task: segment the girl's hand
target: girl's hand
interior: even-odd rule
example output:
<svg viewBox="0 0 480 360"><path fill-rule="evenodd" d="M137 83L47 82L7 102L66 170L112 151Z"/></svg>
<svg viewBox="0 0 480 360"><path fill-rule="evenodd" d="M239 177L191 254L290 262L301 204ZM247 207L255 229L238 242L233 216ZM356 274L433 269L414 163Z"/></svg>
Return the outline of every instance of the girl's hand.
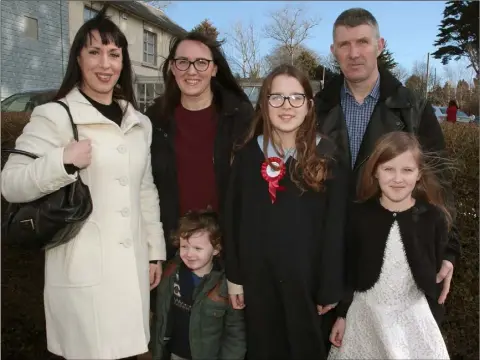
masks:
<svg viewBox="0 0 480 360"><path fill-rule="evenodd" d="M231 303L233 308L237 310L240 310L245 308L244 298L244 294L231 294L233 295L229 295Z"/></svg>
<svg viewBox="0 0 480 360"><path fill-rule="evenodd" d="M336 307L338 303L334 303L336 304L325 305L327 306L317 305L317 310L319 315L323 315L325 314L332 309Z"/></svg>
<svg viewBox="0 0 480 360"><path fill-rule="evenodd" d="M336 347L341 347L343 338L345 332L346 322L345 318L342 318L338 317L332 329L329 341Z"/></svg>
<svg viewBox="0 0 480 360"><path fill-rule="evenodd" d="M153 264L149 264L149 270L150 286L150 290L151 290L158 286L159 283L161 278L162 272L161 262L159 260L157 263Z"/></svg>
<svg viewBox="0 0 480 360"><path fill-rule="evenodd" d="M453 269L454 269L453 265L450 261L446 260L443 260L441 269L440 270L437 275L437 277L436 282L439 283L443 281L443 288L439 298L438 301L439 304L444 304L450 289L450 286L453 274Z"/></svg>

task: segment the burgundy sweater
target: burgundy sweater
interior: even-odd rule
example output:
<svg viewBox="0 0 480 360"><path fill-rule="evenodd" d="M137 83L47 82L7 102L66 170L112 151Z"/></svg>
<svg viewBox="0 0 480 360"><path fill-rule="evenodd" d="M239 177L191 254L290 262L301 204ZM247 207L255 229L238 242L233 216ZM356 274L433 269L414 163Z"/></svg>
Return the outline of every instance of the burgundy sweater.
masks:
<svg viewBox="0 0 480 360"><path fill-rule="evenodd" d="M176 125L175 138L176 165L177 169L177 177L179 192L180 212L183 216L187 211L204 209L211 205L213 210L218 210L217 191L213 160L214 146L217 124L216 113L213 105L207 108L196 111L190 111L179 105L175 111L175 121Z"/></svg>

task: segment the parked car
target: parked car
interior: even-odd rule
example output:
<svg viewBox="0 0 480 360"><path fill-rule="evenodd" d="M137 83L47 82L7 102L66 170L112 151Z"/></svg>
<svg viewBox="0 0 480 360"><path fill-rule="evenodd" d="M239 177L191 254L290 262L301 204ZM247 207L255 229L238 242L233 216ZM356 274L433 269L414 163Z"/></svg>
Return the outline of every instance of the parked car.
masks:
<svg viewBox="0 0 480 360"><path fill-rule="evenodd" d="M57 89L44 89L42 90L35 90L27 91L16 93L8 97L1 102L1 112L29 112L33 111L33 108L51 101L57 92Z"/></svg>
<svg viewBox="0 0 480 360"><path fill-rule="evenodd" d="M447 115L446 113L447 107L443 107L433 106L437 120L440 122L446 121L446 117ZM467 115L467 114L460 110L457 110L457 122L466 123L470 123L473 119L472 117Z"/></svg>
<svg viewBox="0 0 480 360"><path fill-rule="evenodd" d="M242 87L244 91L247 95L254 108L255 108L258 98L260 90L260 86L256 86L244 85L246 86L242 86Z"/></svg>

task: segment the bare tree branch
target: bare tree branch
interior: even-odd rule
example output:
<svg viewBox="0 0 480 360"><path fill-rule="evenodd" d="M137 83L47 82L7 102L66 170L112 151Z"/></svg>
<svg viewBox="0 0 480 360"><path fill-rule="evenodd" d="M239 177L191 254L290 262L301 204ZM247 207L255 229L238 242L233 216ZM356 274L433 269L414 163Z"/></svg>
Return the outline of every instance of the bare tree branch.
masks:
<svg viewBox="0 0 480 360"><path fill-rule="evenodd" d="M408 78L410 74L409 73L407 69L401 65L397 65L392 71L392 73L398 80L404 84L405 84L405 82Z"/></svg>
<svg viewBox="0 0 480 360"><path fill-rule="evenodd" d="M260 54L260 39L253 23L251 22L245 26L241 21L239 21L233 25L231 31L227 33L229 53L229 60L243 78L257 78L261 77L264 71L264 62Z"/></svg>
<svg viewBox="0 0 480 360"><path fill-rule="evenodd" d="M315 17L306 18L305 10L301 8L293 8L287 5L287 6L270 14L271 22L264 27L263 31L266 38L269 38L279 43L279 45L286 49L290 57L292 66L294 62L295 54L299 49L300 45L308 38L312 29L319 24L321 18Z"/></svg>

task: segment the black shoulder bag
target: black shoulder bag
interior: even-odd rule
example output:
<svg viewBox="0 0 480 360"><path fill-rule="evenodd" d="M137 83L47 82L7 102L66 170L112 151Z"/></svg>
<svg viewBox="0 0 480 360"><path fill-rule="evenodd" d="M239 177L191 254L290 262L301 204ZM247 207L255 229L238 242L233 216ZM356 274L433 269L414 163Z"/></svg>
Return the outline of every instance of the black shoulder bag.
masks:
<svg viewBox="0 0 480 360"><path fill-rule="evenodd" d="M84 184L78 174L76 181L54 192L28 203L10 203L6 209L2 223L2 238L8 241L15 242L29 247L38 248L46 250L66 243L76 236L91 213L93 207L90 192L88 186ZM78 133L77 128L73 121L70 111L67 105L60 101L53 101L64 107L68 114L72 126L74 139L78 142ZM15 149L1 149L5 152L23 155L35 159L40 156L21 150Z"/></svg>

